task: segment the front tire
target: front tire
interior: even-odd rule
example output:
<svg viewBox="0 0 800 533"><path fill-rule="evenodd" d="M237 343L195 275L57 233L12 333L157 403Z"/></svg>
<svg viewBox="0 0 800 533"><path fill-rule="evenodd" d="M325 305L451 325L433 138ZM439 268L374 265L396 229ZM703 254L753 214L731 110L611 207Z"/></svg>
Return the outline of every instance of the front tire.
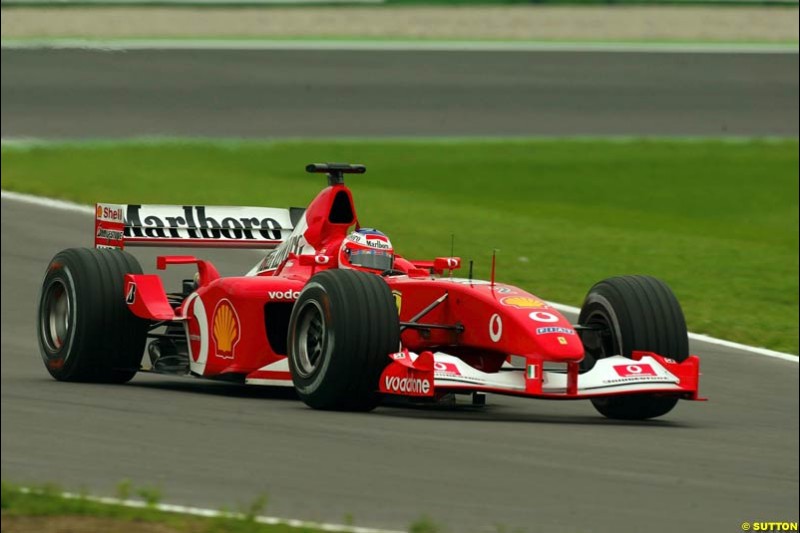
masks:
<svg viewBox="0 0 800 533"><path fill-rule="evenodd" d="M142 270L137 260L126 252L119 250L73 248L62 251L51 260L44 278L39 302L37 332L40 353L48 372L59 381L122 383L129 381L139 369L144 349L149 322L131 314L125 302L124 277L126 273L141 274Z"/></svg>
<svg viewBox="0 0 800 533"><path fill-rule="evenodd" d="M582 371L589 371L598 359L616 355L631 357L632 351L650 351L682 363L689 355L688 334L683 313L679 303L669 287L661 280L647 276L623 276L606 279L594 285L587 295L580 312L579 324L593 328L580 332L586 354L581 366ZM644 394L632 396L614 396L592 399L593 406L603 415L613 419L640 420L662 416L672 410L677 402L677 398L652 394Z"/></svg>
<svg viewBox="0 0 800 533"><path fill-rule="evenodd" d="M294 385L300 398L312 408L330 410L367 411L374 409L379 402L378 383L381 373L389 362L388 354L397 351L399 344L399 320L394 299L386 282L378 276L354 270L327 270L314 275L305 286L293 308L289 326L288 359Z"/></svg>

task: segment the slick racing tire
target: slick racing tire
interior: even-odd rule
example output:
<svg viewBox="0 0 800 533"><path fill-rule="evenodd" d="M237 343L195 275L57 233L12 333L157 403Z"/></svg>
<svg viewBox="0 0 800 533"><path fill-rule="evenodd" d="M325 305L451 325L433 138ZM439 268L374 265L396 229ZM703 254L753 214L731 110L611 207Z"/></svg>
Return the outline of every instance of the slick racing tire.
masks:
<svg viewBox="0 0 800 533"><path fill-rule="evenodd" d="M682 362L689 356L687 329L683 313L679 303L669 287L661 280L647 276L623 276L606 279L594 285L586 296L579 317L579 324L593 329L580 331L586 355L581 365L581 371L589 371L598 359L615 355L630 357L633 351L649 351ZM653 394L643 394L631 396L614 396L592 399L593 406L604 416L614 419L640 420L662 416L674 408L678 398Z"/></svg>
<svg viewBox="0 0 800 533"><path fill-rule="evenodd" d="M72 248L59 253L51 260L45 275L38 305L37 333L40 352L47 370L56 380L109 383L123 383L129 381L140 368L149 322L133 315L126 305L124 291L124 277L126 273L142 274L138 260L126 252L119 250Z"/></svg>
<svg viewBox="0 0 800 533"><path fill-rule="evenodd" d="M376 407L380 397L378 393L380 375L389 362L388 355L398 350L400 333L398 316L394 298L386 282L378 276L354 270L327 270L314 275L305 286L293 307L289 327L288 357L290 371L296 391L302 400L312 408L329 410L370 411Z"/></svg>

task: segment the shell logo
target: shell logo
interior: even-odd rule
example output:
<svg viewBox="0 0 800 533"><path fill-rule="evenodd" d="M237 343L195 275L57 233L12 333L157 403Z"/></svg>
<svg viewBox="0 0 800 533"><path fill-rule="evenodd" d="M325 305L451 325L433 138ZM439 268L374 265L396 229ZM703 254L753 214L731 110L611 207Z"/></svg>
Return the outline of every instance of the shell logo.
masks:
<svg viewBox="0 0 800 533"><path fill-rule="evenodd" d="M234 358L234 349L240 337L240 326L238 317L234 309L231 304L227 299L223 299L218 303L214 313L212 331L216 347L216 355L221 358L230 359Z"/></svg>
<svg viewBox="0 0 800 533"><path fill-rule="evenodd" d="M398 290L393 290L392 293L398 313L398 315L400 314L402 305L402 292Z"/></svg>
<svg viewBox="0 0 800 533"><path fill-rule="evenodd" d="M534 309L543 308L547 306L543 301L535 298L519 296L504 297L500 302L504 305L514 307L520 309Z"/></svg>

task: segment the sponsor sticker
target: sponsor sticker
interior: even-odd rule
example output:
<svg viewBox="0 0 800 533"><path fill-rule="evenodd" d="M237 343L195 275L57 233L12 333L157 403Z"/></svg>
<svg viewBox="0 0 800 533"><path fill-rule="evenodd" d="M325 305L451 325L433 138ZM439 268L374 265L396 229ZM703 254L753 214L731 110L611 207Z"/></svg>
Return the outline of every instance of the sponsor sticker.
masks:
<svg viewBox="0 0 800 533"><path fill-rule="evenodd" d="M534 311L529 314L529 318L535 321L545 323L553 323L559 320L557 316L552 313L547 312L543 311Z"/></svg>
<svg viewBox="0 0 800 533"><path fill-rule="evenodd" d="M223 240L262 240L274 242L282 240L282 226L278 220L270 216L264 216L264 210L259 210L259 216L230 216L217 210L217 217L208 213L215 208L202 205L186 205L172 211L160 207L129 204L125 216L125 236L137 238L202 239ZM118 221L123 219L110 218L107 220Z"/></svg>
<svg viewBox="0 0 800 533"><path fill-rule="evenodd" d="M392 295L393 295L398 314L399 315L400 315L402 304L402 292L398 290L392 290Z"/></svg>
<svg viewBox="0 0 800 533"><path fill-rule="evenodd" d="M558 333L559 334L573 335L576 333L573 329L561 327L556 327L550 326L552 327L540 327L536 329L536 334L538 335Z"/></svg>
<svg viewBox="0 0 800 533"><path fill-rule="evenodd" d="M461 375L457 365L453 363L435 362L434 365L434 370L436 373L452 375L459 376Z"/></svg>
<svg viewBox="0 0 800 533"><path fill-rule="evenodd" d="M536 364L528 364L526 370L526 374L528 379L536 379L537 377L538 369Z"/></svg>
<svg viewBox="0 0 800 533"><path fill-rule="evenodd" d="M406 358L406 356L405 352L399 352L391 354L390 353L390 357L394 360L401 360Z"/></svg>
<svg viewBox="0 0 800 533"><path fill-rule="evenodd" d="M123 239L124 234L124 230L119 230L109 229L101 226L97 228L96 237L111 240L118 241Z"/></svg>
<svg viewBox="0 0 800 533"><path fill-rule="evenodd" d="M130 305L134 304L136 299L136 283L131 282L129 285L128 290L126 296L126 303Z"/></svg>
<svg viewBox="0 0 800 533"><path fill-rule="evenodd" d="M489 323L489 335L491 340L496 343L502 338L503 326L502 318L496 313L491 316Z"/></svg>
<svg viewBox="0 0 800 533"><path fill-rule="evenodd" d="M222 299L217 305L214 312L212 323L212 331L216 346L216 356L225 359L232 359L234 355L235 346L238 342L240 337L240 323L235 310L228 299Z"/></svg>
<svg viewBox="0 0 800 533"><path fill-rule="evenodd" d="M268 291L268 295L271 300L289 300L293 301L300 297L300 291L287 290L285 291Z"/></svg>
<svg viewBox="0 0 800 533"><path fill-rule="evenodd" d="M259 270L271 270L276 269L287 259L290 254L301 255L316 253L314 249L305 240L304 233L307 228L307 223L304 216L289 238L263 259L261 264Z"/></svg>
<svg viewBox="0 0 800 533"><path fill-rule="evenodd" d="M431 389L431 384L429 380L424 378L417 378L407 377L401 378L397 376L386 376L384 384L386 389L390 391L412 394L429 394Z"/></svg>
<svg viewBox="0 0 800 533"><path fill-rule="evenodd" d="M612 366L617 374L622 377L656 376L657 374L650 364L629 364L625 365L618 365Z"/></svg>
<svg viewBox="0 0 800 533"><path fill-rule="evenodd" d="M505 297L501 299L501 304L519 309L530 309L543 308L547 306L544 302L536 298L520 296L513 296L509 297Z"/></svg>
<svg viewBox="0 0 800 533"><path fill-rule="evenodd" d="M562 336L557 337L559 344L564 345L568 344L568 342L566 338Z"/></svg>
<svg viewBox="0 0 800 533"><path fill-rule="evenodd" d="M390 249L390 245L384 240L377 237L373 238L367 237L367 246L375 249L386 250Z"/></svg>
<svg viewBox="0 0 800 533"><path fill-rule="evenodd" d="M96 204L96 220L107 222L115 222L119 223L124 221L124 211L122 207L123 206L103 204Z"/></svg>

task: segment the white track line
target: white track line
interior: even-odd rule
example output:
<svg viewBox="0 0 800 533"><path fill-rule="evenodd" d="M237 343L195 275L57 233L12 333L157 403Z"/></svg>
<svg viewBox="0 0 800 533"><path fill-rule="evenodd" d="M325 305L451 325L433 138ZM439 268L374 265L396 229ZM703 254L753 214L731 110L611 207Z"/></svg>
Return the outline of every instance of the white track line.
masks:
<svg viewBox="0 0 800 533"><path fill-rule="evenodd" d="M65 492L61 492L59 496L66 499L75 500L84 500L107 505L114 505L132 508L149 508L164 512L209 518L222 517L237 519L244 519L245 515L241 513L233 513L204 508L162 503L148 506L146 502L138 500L123 499L111 497L102 497ZM311 528L324 531L347 533L405 533L398 530L394 530L327 523L321 523L267 516L255 516L254 521L261 524L272 525L284 525L295 528ZM20 487L20 491L29 494L45 494L41 490L24 487Z"/></svg>
<svg viewBox="0 0 800 533"><path fill-rule="evenodd" d="M92 207L85 205L63 200L49 198L3 190L1 190L0 195L3 199L45 207L65 211L75 212L92 215L96 212Z"/></svg>
<svg viewBox="0 0 800 533"><path fill-rule="evenodd" d="M2 190L0 195L3 199L36 205L54 209L77 212L87 214L94 214L94 209L88 206L67 201ZM755 347L712 337L707 335L689 332L690 339L725 347L732 348L742 351L798 363L800 359L795 355L759 347ZM559 311L579 314L580 308L554 302L547 302Z"/></svg>
<svg viewBox="0 0 800 533"><path fill-rule="evenodd" d="M77 49L103 51L164 50L291 50L372 51L533 52L623 52L646 53L777 54L798 54L798 44L720 43L675 43L587 42L428 40L397 39L388 41L363 39L348 40L330 39L101 39L27 39L3 39L0 44L3 49Z"/></svg>

